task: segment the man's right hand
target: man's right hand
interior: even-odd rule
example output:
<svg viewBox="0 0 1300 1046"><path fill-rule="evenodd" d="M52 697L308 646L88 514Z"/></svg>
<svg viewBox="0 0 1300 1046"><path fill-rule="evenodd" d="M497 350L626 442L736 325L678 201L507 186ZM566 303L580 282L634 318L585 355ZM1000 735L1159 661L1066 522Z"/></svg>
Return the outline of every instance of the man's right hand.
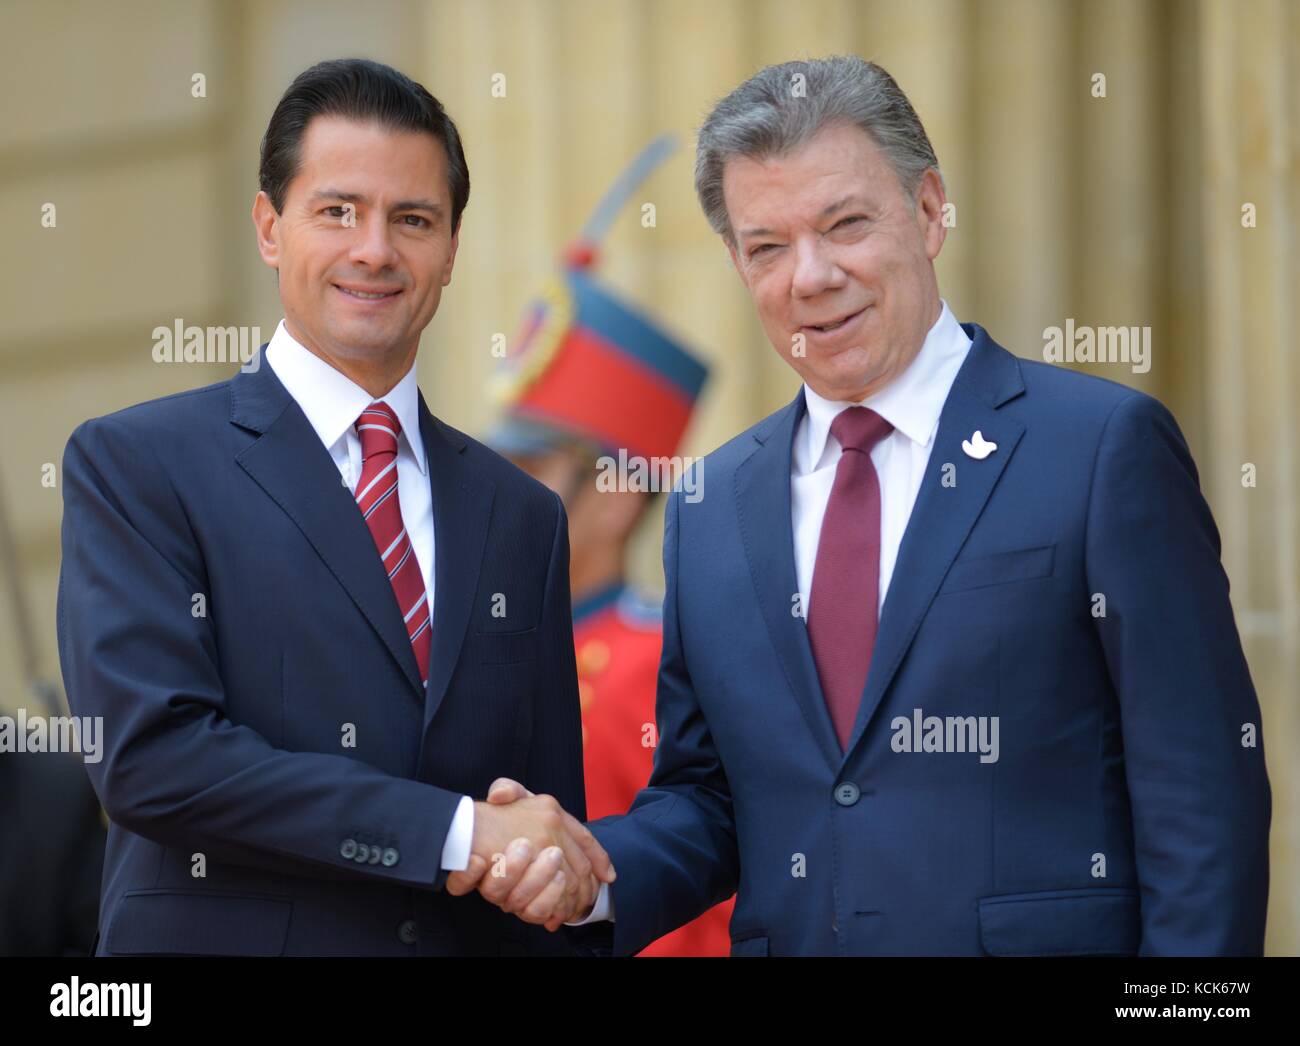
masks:
<svg viewBox="0 0 1300 1046"><path fill-rule="evenodd" d="M601 882L612 883L616 875L607 854L584 825L563 810L553 796L534 796L515 782L502 779L493 783L488 802L475 802L473 835L468 869L450 873L446 886L448 893L462 895L477 887L485 899L531 923L543 924L552 932L565 922L579 918L592 908ZM518 912L510 902L524 870L533 888L526 891L528 900Z"/></svg>

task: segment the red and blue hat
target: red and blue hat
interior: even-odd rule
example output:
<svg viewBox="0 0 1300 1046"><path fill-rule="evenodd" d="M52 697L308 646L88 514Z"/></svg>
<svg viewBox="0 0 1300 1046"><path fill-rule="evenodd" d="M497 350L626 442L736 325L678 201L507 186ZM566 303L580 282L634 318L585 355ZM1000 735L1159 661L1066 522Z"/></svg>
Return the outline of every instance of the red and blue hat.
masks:
<svg viewBox="0 0 1300 1046"><path fill-rule="evenodd" d="M505 401L505 414L487 441L503 453L533 454L567 441L590 445L603 451L627 447L628 453L651 457L675 455L707 376L707 368L696 356L641 311L620 298L595 277L596 244L620 204L672 146L671 139L659 139L643 153L604 200L581 237L566 252L560 273L528 308L516 350L508 356L497 380L499 396Z"/></svg>

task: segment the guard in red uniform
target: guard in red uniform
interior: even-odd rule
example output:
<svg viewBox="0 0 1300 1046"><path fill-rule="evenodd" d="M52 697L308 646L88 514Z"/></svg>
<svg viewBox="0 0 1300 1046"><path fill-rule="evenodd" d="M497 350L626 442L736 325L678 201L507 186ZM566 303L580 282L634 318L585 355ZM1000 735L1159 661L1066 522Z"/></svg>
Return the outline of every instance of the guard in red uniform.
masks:
<svg viewBox="0 0 1300 1046"><path fill-rule="evenodd" d="M595 248L582 242L570 250L560 279L529 312L518 350L507 366L505 415L488 442L561 495L568 516L571 553L570 580L583 730L587 808L589 819L624 813L650 776L656 742L655 701L662 632L659 602L631 589L624 580L628 541L657 491L644 489L647 481L661 487L707 373L704 366L663 331L614 296L591 276ZM732 898L649 946L641 955L728 956Z"/></svg>

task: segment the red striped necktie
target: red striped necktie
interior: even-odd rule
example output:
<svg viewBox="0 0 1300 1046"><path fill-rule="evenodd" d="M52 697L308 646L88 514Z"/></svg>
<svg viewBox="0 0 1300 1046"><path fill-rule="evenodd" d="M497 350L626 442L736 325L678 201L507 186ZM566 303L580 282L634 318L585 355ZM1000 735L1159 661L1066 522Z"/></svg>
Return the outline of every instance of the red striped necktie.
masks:
<svg viewBox="0 0 1300 1046"><path fill-rule="evenodd" d="M397 438L401 430L400 422L388 404L376 401L363 411L355 424L362 448L362 471L354 496L374 540L404 619L418 667L422 685L426 685L429 673L431 616L423 576L402 518L398 493Z"/></svg>

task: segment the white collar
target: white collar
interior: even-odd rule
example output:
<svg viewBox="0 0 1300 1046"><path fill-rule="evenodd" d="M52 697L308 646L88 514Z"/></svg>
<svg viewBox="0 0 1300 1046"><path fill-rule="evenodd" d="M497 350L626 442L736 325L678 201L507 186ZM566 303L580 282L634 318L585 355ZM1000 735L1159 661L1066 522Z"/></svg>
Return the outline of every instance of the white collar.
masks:
<svg viewBox="0 0 1300 1046"><path fill-rule="evenodd" d="M796 441L795 466L800 475L810 472L823 465L832 421L841 411L852 406L865 406L875 411L903 435L919 446L928 446L936 433L941 412L952 384L972 343L942 298L940 315L928 332L920 350L905 371L884 387L859 403L824 399L805 384L803 390L808 413L803 440Z"/></svg>
<svg viewBox="0 0 1300 1046"><path fill-rule="evenodd" d="M375 397L293 338L282 318L267 346L266 359L285 388L299 405L326 447L330 448L352 428L362 411L374 401ZM418 390L415 364L391 390L379 399L396 413L402 431L399 440L404 438L421 473L427 472L425 447L419 433Z"/></svg>

